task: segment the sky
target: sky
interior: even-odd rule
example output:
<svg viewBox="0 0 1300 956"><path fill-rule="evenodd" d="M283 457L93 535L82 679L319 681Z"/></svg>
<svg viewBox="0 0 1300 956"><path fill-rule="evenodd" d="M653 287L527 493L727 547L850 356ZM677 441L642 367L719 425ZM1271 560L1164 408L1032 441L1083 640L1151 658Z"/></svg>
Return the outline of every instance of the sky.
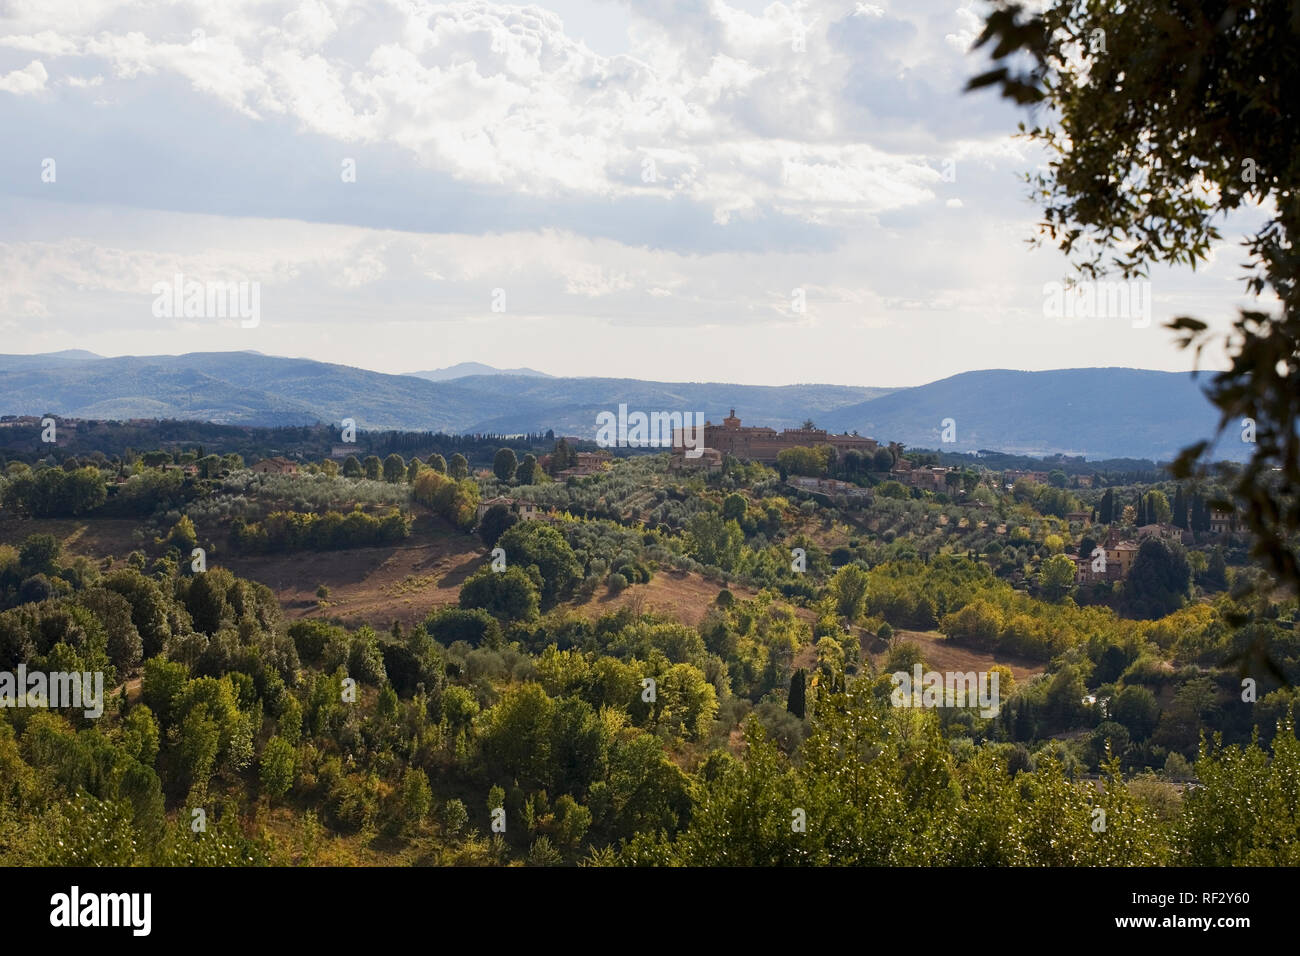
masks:
<svg viewBox="0 0 1300 956"><path fill-rule="evenodd" d="M554 0L542 5L365 0L222 1L5 0L0 18L0 351L20 354L78 348L108 355L254 350L400 373L470 361L570 375L769 384L917 385L970 369L1117 366L1180 370L1195 364L1162 323L1187 313L1225 330L1245 298L1240 233L1229 228L1204 269L1153 272L1125 315L1081 315L1051 307L1053 286L1071 274L1059 251L1030 245L1037 217L1023 181L1045 158L1013 134L1024 115L990 91L961 92L987 61L971 50L983 6L970 0L761 3L748 0ZM179 276L204 291L234 282L257 307L255 321L159 301ZM1222 365L1215 349L1201 363Z"/></svg>

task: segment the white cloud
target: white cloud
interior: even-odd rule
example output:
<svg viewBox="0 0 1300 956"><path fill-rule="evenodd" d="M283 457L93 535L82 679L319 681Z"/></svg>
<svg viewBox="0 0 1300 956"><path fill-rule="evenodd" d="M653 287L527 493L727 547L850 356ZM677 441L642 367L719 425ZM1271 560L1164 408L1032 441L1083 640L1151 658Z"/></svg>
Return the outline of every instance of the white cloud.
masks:
<svg viewBox="0 0 1300 956"><path fill-rule="evenodd" d="M0 91L7 92L17 95L31 94L45 90L48 74L41 61L35 60L23 69L13 71L0 77Z"/></svg>
<svg viewBox="0 0 1300 956"><path fill-rule="evenodd" d="M1191 360L1160 330L1107 330L1043 322L1040 288L1067 273L1055 251L1026 252L1036 215L1015 175L1043 158L1012 138L1016 116L994 96L960 92L979 64L965 52L980 29L978 0L793 0L626 0L626 41L590 49L553 10L475 0L168 0L10 0L0 4L0 89L29 96L0 96L0 126L58 146L59 182L41 183L32 157L0 150L0 181L11 184L0 232L0 320L10 352L85 347L108 353L254 348L398 371L470 359L568 373L674 378L915 384L968 368L1119 364L1174 368ZM151 285L179 273L207 280L261 282L262 326L161 323L149 311ZM1233 252L1190 278L1160 277L1155 308L1230 318L1238 293ZM340 181L342 159L357 158L357 182ZM491 312L492 289L507 290L508 313ZM807 312L791 311L793 288L807 291ZM587 0L563 0L579 17Z"/></svg>
<svg viewBox="0 0 1300 956"><path fill-rule="evenodd" d="M747 12L717 0L705 5L666 1L634 8L643 26L628 55L600 56L567 35L558 15L537 7L515 7L478 0L441 4L379 0L356 3L307 0L286 10L283 4L241 4L237 15L183 2L170 7L165 29L123 29L122 23L140 24L140 5L107 3L77 9L74 34L57 11L24 4L0 26L0 44L58 53L57 72L105 64L120 83L140 85L177 77L222 106L263 122L290 121L297 129L343 143L392 144L408 150L429 168L470 183L499 185L532 196L683 196L710 209L719 223L768 210L818 223L849 223L931 198L918 184L925 156L885 155L863 143L866 131L846 125L840 92L853 58L830 41L829 30L851 12L825 0ZM655 190L640 178L642 157L665 156ZM875 22L886 14L870 5L857 8ZM360 9L374 16L367 29L355 20ZM801 51L791 41L800 28L808 31Z"/></svg>

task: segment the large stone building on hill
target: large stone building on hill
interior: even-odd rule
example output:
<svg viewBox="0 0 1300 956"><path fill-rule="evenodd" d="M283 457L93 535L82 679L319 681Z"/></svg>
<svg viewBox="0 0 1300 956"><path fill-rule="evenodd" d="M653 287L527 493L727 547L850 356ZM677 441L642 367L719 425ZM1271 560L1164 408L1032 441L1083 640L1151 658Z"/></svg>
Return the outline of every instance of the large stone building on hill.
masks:
<svg viewBox="0 0 1300 956"><path fill-rule="evenodd" d="M720 426L706 421L702 446L736 458L775 464L780 451L791 448L830 445L841 458L848 450L870 455L880 446L874 439L853 435L833 435L822 429L810 428L786 429L780 432L768 427L742 426L733 409ZM680 440L674 440L674 454L679 453Z"/></svg>

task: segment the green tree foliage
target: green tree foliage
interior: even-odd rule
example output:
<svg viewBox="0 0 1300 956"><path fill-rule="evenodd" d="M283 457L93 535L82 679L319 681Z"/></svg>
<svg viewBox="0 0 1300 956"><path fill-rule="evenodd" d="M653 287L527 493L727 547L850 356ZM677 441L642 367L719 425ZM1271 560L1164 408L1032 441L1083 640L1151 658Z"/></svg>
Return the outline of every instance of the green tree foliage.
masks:
<svg viewBox="0 0 1300 956"><path fill-rule="evenodd" d="M451 478L457 480L465 479L469 477L469 471L468 462L464 455L457 453L453 454L448 464L448 473Z"/></svg>
<svg viewBox="0 0 1300 956"><path fill-rule="evenodd" d="M1168 544L1158 539L1150 538L1142 542L1125 583L1127 603L1135 614L1151 618L1164 616L1178 609L1190 593L1191 581L1191 570L1181 546Z"/></svg>
<svg viewBox="0 0 1300 956"><path fill-rule="evenodd" d="M436 469L430 468L420 472L412 486L412 496L413 500L431 509L460 530L465 531L472 529L477 519L479 492L477 483L469 479L457 480L448 477Z"/></svg>
<svg viewBox="0 0 1300 956"><path fill-rule="evenodd" d="M497 543L505 550L509 565L524 569L535 567L541 578L540 592L543 607L548 607L567 594L581 577L582 568L572 548L557 528L540 521L528 521L517 524L506 531Z"/></svg>
<svg viewBox="0 0 1300 956"><path fill-rule="evenodd" d="M1178 830L1185 863L1192 865L1219 866L1296 866L1300 861L1300 743L1296 737L1294 724L1288 721L1280 727L1274 739L1271 757L1255 740L1247 746L1215 747L1210 741L1203 744L1194 768L1202 786L1187 794Z"/></svg>
<svg viewBox="0 0 1300 956"><path fill-rule="evenodd" d="M787 711L802 720L806 715L806 699L807 673L803 668L799 668L793 674L787 699Z"/></svg>
<svg viewBox="0 0 1300 956"><path fill-rule="evenodd" d="M527 620L534 618L538 612L540 595L538 586L526 571L516 566L498 572L485 568L471 576L462 586L459 597L460 607L465 610L482 609L504 621Z"/></svg>
<svg viewBox="0 0 1300 956"><path fill-rule="evenodd" d="M188 515L182 515L169 531L165 542L180 549L183 555L188 556L191 550L198 545L197 533L193 522Z"/></svg>
<svg viewBox="0 0 1300 956"><path fill-rule="evenodd" d="M488 508L480 521L478 530L481 540L489 547L495 547L502 534L519 521L518 516L511 511L506 505L496 504Z"/></svg>
<svg viewBox="0 0 1300 956"><path fill-rule="evenodd" d="M329 511L322 514L285 511L274 512L260 522L247 523L238 518L232 523L231 540L236 549L249 553L269 553L303 550L335 550L359 547L373 547L394 543L409 537L412 518L393 508L378 516L369 515L358 508L348 513Z"/></svg>
<svg viewBox="0 0 1300 956"><path fill-rule="evenodd" d="M502 633L498 621L486 610L467 610L456 608L444 608L432 612L423 623L423 628L432 639L447 647L459 640L476 647L482 645L494 646L500 642Z"/></svg>
<svg viewBox="0 0 1300 956"><path fill-rule="evenodd" d="M428 816L433 804L432 792L427 777L424 772L414 767L408 767L403 774L399 794L399 819L401 827L408 831L416 829Z"/></svg>
<svg viewBox="0 0 1300 956"><path fill-rule="evenodd" d="M1045 595L1052 601L1059 600L1069 593L1073 586L1076 569L1074 561L1064 554L1055 554L1044 560L1040 573L1040 584Z"/></svg>
<svg viewBox="0 0 1300 956"><path fill-rule="evenodd" d="M827 445L812 447L799 446L781 450L778 454L778 467L782 473L814 477L821 477L827 473L832 449Z"/></svg>
<svg viewBox="0 0 1300 956"><path fill-rule="evenodd" d="M856 565L846 565L839 570L831 580L829 588L831 596L835 603L835 610L838 615L850 623L855 623L861 615L867 596L869 578L866 572Z"/></svg>
<svg viewBox="0 0 1300 956"><path fill-rule="evenodd" d="M573 466L577 462L576 450L572 449L564 439L560 439L556 444L550 456L547 466L547 470L552 477L560 472Z"/></svg>
<svg viewBox="0 0 1300 956"><path fill-rule="evenodd" d="M1174 525L1185 530L1189 530L1187 495L1181 482L1176 489L1171 519Z"/></svg>
<svg viewBox="0 0 1300 956"><path fill-rule="evenodd" d="M283 797L293 785L295 772L296 754L293 745L280 737L272 737L263 748L259 768L259 778L261 786L261 792L271 800Z"/></svg>
<svg viewBox="0 0 1300 956"><path fill-rule="evenodd" d="M1221 411L1220 430L1234 435L1248 418L1256 428L1251 461L1233 480L1232 492L1249 503L1244 516L1256 540L1255 551L1278 579L1300 590L1300 555L1294 537L1300 529L1300 389L1297 384L1300 331L1300 266L1293 252L1300 234L1300 211L1294 202L1300 171L1294 162L1295 90L1300 84L1300 36L1289 4L1258 0L1213 4L1175 2L1154 17L1145 6L1056 0L1033 14L1007 0L992 7L977 45L991 44L994 60L1007 62L971 80L971 87L994 85L1016 102L1037 110L1026 136L1047 150L1050 161L1031 181L1043 209L1042 234L1072 256L1085 278L1116 270L1126 278L1146 275L1153 265L1204 263L1220 237L1219 222L1241 207L1267 210L1244 243L1248 257L1247 290L1254 295L1276 294L1278 310L1242 309L1224 341L1231 365L1212 379L1206 392ZM1183 346L1205 347L1211 335L1207 322L1184 315L1170 324ZM1174 466L1175 475L1188 476L1212 443L1203 441L1185 450ZM1272 78L1270 82L1240 83L1243 76Z"/></svg>
<svg viewBox="0 0 1300 956"><path fill-rule="evenodd" d="M539 474L539 470L536 456L530 453L525 455L518 465L515 475L518 485L529 485L535 482Z"/></svg>
<svg viewBox="0 0 1300 956"><path fill-rule="evenodd" d="M1118 519L1115 509L1114 496L1113 489L1108 489L1103 493L1098 510L1098 519L1100 523L1109 525Z"/></svg>
<svg viewBox="0 0 1300 956"><path fill-rule="evenodd" d="M98 468L85 467L70 471L54 468L47 468L37 472L18 475L5 483L0 498L5 508L38 518L75 517L94 511L105 503L107 493L105 480Z"/></svg>
<svg viewBox="0 0 1300 956"><path fill-rule="evenodd" d="M493 471L498 480L502 482L509 482L514 478L518 467L518 462L515 452L509 448L501 448L495 455L493 463Z"/></svg>
<svg viewBox="0 0 1300 956"><path fill-rule="evenodd" d="M734 569L739 561L745 536L735 520L726 520L716 512L708 511L697 514L688 525L691 555L702 564L728 570Z"/></svg>
<svg viewBox="0 0 1300 956"><path fill-rule="evenodd" d="M382 473L383 480L390 483L399 483L405 479L407 466L401 455L392 452L383 460Z"/></svg>

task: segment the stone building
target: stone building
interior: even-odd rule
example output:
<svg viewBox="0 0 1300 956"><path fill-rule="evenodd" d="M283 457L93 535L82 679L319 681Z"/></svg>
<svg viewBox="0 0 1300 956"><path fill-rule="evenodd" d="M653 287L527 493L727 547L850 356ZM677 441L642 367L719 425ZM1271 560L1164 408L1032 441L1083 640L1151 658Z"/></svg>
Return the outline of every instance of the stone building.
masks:
<svg viewBox="0 0 1300 956"><path fill-rule="evenodd" d="M873 439L856 435L832 434L823 429L811 428L784 429L780 432L765 426L743 426L733 407L720 426L706 421L703 446L736 458L771 464L776 463L780 451L797 447L817 447L828 445L835 449L837 456L842 458L848 451L856 451L862 454L872 454L880 445ZM674 445L680 444L680 438L675 436Z"/></svg>

